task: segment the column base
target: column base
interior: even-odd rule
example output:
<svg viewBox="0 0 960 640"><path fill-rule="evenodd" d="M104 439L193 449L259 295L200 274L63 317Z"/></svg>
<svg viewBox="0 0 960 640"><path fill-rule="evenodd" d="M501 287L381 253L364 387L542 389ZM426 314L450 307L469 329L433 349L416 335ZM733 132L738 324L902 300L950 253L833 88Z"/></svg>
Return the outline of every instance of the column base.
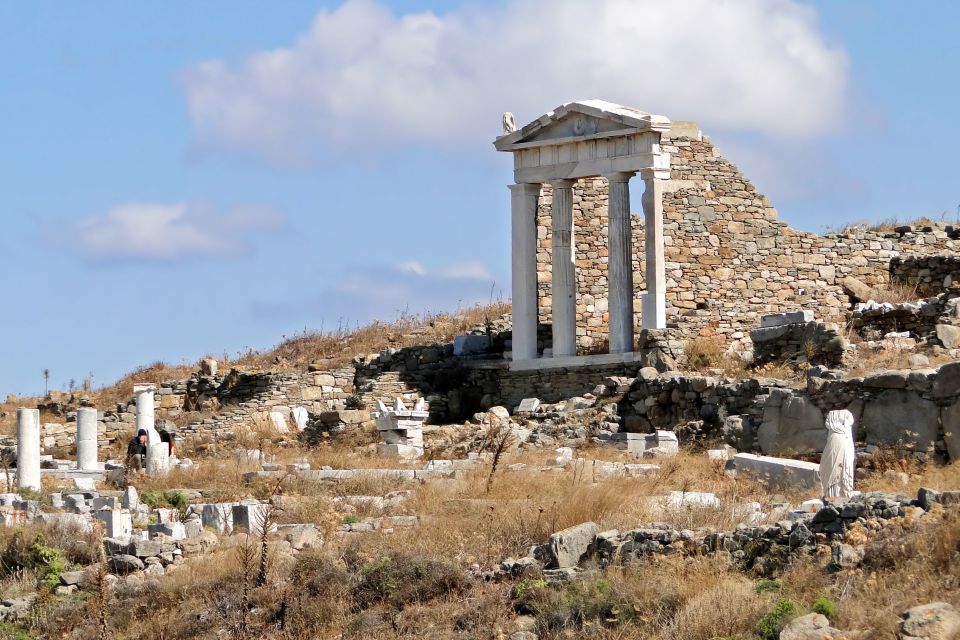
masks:
<svg viewBox="0 0 960 640"><path fill-rule="evenodd" d="M511 361L510 366L510 371L532 371L545 369L568 368L625 363L639 362L641 357L640 352L626 352L622 353L612 353L577 356L564 356L546 357L528 360Z"/></svg>

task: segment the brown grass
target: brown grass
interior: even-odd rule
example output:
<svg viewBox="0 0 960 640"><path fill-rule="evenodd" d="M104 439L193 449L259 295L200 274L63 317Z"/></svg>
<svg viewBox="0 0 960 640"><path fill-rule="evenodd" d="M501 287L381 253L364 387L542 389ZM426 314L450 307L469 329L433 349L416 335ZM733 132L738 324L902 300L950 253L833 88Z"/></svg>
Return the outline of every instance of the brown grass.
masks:
<svg viewBox="0 0 960 640"><path fill-rule="evenodd" d="M311 362L322 360L326 368L331 369L348 365L356 355L373 354L388 348L399 348L436 343L448 343L456 336L476 326L492 322L510 311L509 303L498 300L489 304L469 307L450 313L422 314L403 314L393 322L376 321L363 327L351 328L343 325L331 330L304 331L301 335L286 337L275 347L261 351L250 349L231 358L225 354L219 358L221 372L233 367L279 371L304 371ZM114 409L116 404L128 402L132 397L134 385L184 379L199 369L197 364L170 365L162 362L156 362L139 368L108 386L87 391L78 391L68 398L68 404L75 407L81 397L86 397L96 406L103 409ZM17 407L36 407L43 399L38 397L24 397L0 404L0 435L15 432L15 416ZM62 417L41 415L41 422L62 421Z"/></svg>
<svg viewBox="0 0 960 640"><path fill-rule="evenodd" d="M943 212L935 219L928 216L921 216L911 219L902 220L895 217L883 219L875 222L865 221L858 221L847 223L837 228L828 228L826 234L833 234L846 235L855 231L860 230L882 233L893 233L899 226L928 227L942 226L947 223L948 212Z"/></svg>

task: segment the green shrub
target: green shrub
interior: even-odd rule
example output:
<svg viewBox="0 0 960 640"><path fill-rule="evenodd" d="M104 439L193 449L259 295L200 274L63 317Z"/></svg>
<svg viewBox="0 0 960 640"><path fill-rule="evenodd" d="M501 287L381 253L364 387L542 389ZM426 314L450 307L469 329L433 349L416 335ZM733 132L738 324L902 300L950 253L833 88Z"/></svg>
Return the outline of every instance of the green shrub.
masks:
<svg viewBox="0 0 960 640"><path fill-rule="evenodd" d="M797 615L798 611L797 605L790 600L782 598L778 600L773 609L763 616L758 623L757 630L759 637L763 640L777 640L780 632L787 622Z"/></svg>
<svg viewBox="0 0 960 640"><path fill-rule="evenodd" d="M342 520L342 524L347 525L358 523L362 519L358 515L354 514L350 514L345 516L344 516Z"/></svg>
<svg viewBox="0 0 960 640"><path fill-rule="evenodd" d="M811 608L813 612L823 615L832 621L835 620L839 612L839 608L838 604L825 595L821 595L816 598Z"/></svg>
<svg viewBox="0 0 960 640"><path fill-rule="evenodd" d="M186 496L181 491L171 491L164 494L164 499L168 505L178 510L181 520L185 520L190 504Z"/></svg>
<svg viewBox="0 0 960 640"><path fill-rule="evenodd" d="M782 584L779 580L773 579L766 579L758 582L754 588L756 593L777 592L782 589Z"/></svg>
<svg viewBox="0 0 960 640"><path fill-rule="evenodd" d="M140 501L151 508L156 508L165 506L166 502L165 498L161 493L151 490L145 490L140 493Z"/></svg>
<svg viewBox="0 0 960 640"><path fill-rule="evenodd" d="M562 588L551 588L531 580L527 585L522 582L515 587L516 600L513 607L519 612L536 616L539 625L548 629L557 630L568 628L579 628L592 623L614 625L629 621L636 617L637 612L629 598L609 580L604 577L593 580L575 581L567 584Z"/></svg>
<svg viewBox="0 0 960 640"><path fill-rule="evenodd" d="M40 569L40 581L51 590L60 584L60 575L68 568L62 550L45 545L40 535L30 548L33 566Z"/></svg>
<svg viewBox="0 0 960 640"><path fill-rule="evenodd" d="M466 578L462 570L448 561L397 552L383 555L376 560L361 567L358 583L354 589L354 602L362 609L379 602L387 603L397 609L401 609L407 604L417 602L425 602L450 593L458 593L466 587Z"/></svg>
<svg viewBox="0 0 960 640"><path fill-rule="evenodd" d="M512 588L513 599L521 599L534 590L546 588L549 584L541 577L524 578Z"/></svg>

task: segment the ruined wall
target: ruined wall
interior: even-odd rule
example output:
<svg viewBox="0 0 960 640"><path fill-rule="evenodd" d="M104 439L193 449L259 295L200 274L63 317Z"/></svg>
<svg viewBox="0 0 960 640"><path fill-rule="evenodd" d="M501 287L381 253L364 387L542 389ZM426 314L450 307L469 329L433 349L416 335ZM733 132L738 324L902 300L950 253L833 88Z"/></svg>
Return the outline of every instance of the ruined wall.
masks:
<svg viewBox="0 0 960 640"><path fill-rule="evenodd" d="M849 274L871 285L888 282L892 258L903 258L908 265L917 264L915 257L960 252L960 230L949 227L902 228L888 234L857 229L846 233L821 235L794 230L777 219L777 211L692 123L676 123L672 137L663 139L663 149L671 154L672 179L666 183L664 198L664 224L669 325L676 325L684 336L720 333L730 342L749 343L748 331L756 325L760 315L803 308L815 310L818 320L842 322L848 301L838 282ZM607 208L606 181L600 177L578 181L573 194L578 292L578 343L582 350L596 349L607 340ZM541 322L551 322L551 186L544 185L538 213L538 276ZM645 288L643 256L642 180L631 181L633 218L633 261L637 294ZM922 277L943 278L952 266L943 266ZM639 327L639 302L635 319Z"/></svg>

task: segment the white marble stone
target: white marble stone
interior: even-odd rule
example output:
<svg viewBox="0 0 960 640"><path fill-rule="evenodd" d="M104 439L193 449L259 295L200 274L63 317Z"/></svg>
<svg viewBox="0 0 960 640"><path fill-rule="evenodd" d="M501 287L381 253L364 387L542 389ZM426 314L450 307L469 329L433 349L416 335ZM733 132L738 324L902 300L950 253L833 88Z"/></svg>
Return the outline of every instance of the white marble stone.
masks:
<svg viewBox="0 0 960 640"><path fill-rule="evenodd" d="M83 470L99 470L98 454L97 409L84 407L77 410L77 432L76 436L77 458L77 468Z"/></svg>
<svg viewBox="0 0 960 640"><path fill-rule="evenodd" d="M551 182L553 187L552 204L552 337L552 352L554 357L576 356L576 293L577 289L575 259L575 235L572 208L572 189L574 180L555 180Z"/></svg>
<svg viewBox="0 0 960 640"><path fill-rule="evenodd" d="M633 351L634 333L634 297L629 180L633 174L628 173L607 174L608 186L608 249L609 327L609 353L621 353Z"/></svg>
<svg viewBox="0 0 960 640"><path fill-rule="evenodd" d="M671 129L670 119L618 104L595 99L566 103L516 131L506 132L493 143L498 151L513 153L515 185L511 186L513 202L513 299L514 329L511 371L590 364L587 360L569 360L577 354L575 241L572 211L572 185L576 179L604 175L609 181L609 338L611 354L627 354L633 350L634 300L629 204L629 177L639 171L646 185L644 196L647 295L642 297L642 327L655 329L666 328L665 266L662 195L670 178L670 155L660 147L661 135ZM536 239L529 212L536 212L536 191L544 181L553 184L552 221L552 345L544 350L544 362L528 363L536 357L536 276L535 269Z"/></svg>
<svg viewBox="0 0 960 640"><path fill-rule="evenodd" d="M124 540L129 539L133 531L133 525L131 513L127 510L102 509L95 512L96 519L103 523L105 537L112 538L116 538Z"/></svg>
<svg viewBox="0 0 960 640"><path fill-rule="evenodd" d="M146 464L146 471L147 475L152 476L166 474L169 470L170 463L169 456L169 444L164 442L161 442L147 445Z"/></svg>
<svg viewBox="0 0 960 640"><path fill-rule="evenodd" d="M531 360L537 358L538 293L537 286L537 268L536 264L537 242L536 216L541 184L510 184L512 215L512 360Z"/></svg>
<svg viewBox="0 0 960 640"><path fill-rule="evenodd" d="M743 453L738 453L733 458L734 464L738 473L745 472L752 475L774 487L791 487L810 488L817 487L819 483L819 464L789 459Z"/></svg>
<svg viewBox="0 0 960 640"><path fill-rule="evenodd" d="M280 433L289 433L289 428L287 422L286 413L279 411L271 411L269 414L270 421L276 431Z"/></svg>
<svg viewBox="0 0 960 640"><path fill-rule="evenodd" d="M643 299L644 306L641 310L641 320L643 329L666 329L666 287L665 258L663 232L663 212L662 195L663 181L648 173L644 178L645 188L642 200L644 215L645 247L646 268L645 272L646 284L646 295Z"/></svg>
<svg viewBox="0 0 960 640"><path fill-rule="evenodd" d="M154 397L156 389L155 385L134 385L134 391L136 402L136 432L142 429L146 431L148 439L148 445L155 444L161 442L159 433L155 427L155 399Z"/></svg>
<svg viewBox="0 0 960 640"><path fill-rule="evenodd" d="M40 415L38 409L19 408L17 412L17 488L41 491L40 452Z"/></svg>
<svg viewBox="0 0 960 640"><path fill-rule="evenodd" d="M293 407L291 410L291 416L298 431L303 431L307 427L309 416L307 409L303 407Z"/></svg>

